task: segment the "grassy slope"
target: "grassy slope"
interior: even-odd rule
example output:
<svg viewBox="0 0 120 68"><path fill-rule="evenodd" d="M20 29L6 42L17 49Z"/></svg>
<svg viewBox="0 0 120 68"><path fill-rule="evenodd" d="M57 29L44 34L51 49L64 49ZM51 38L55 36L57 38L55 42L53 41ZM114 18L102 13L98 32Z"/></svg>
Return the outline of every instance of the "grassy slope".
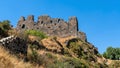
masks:
<svg viewBox="0 0 120 68"><path fill-rule="evenodd" d="M0 68L9 68L7 67L12 68L32 68L33 67L32 64L28 63L24 63L23 60L21 60L10 54L8 53L10 52L6 51L3 47L0 47Z"/></svg>
<svg viewBox="0 0 120 68"><path fill-rule="evenodd" d="M75 67L86 68L84 67L88 68L90 67L91 68L100 68L101 66L103 67L107 66L105 64L106 59L104 59L101 55L100 57L99 53L95 54L96 48L94 46L87 42L85 42L79 39L78 40L77 42L71 42L70 45L69 49L68 47L67 47L65 42L69 40L75 38L73 37L62 38L56 37L52 37L46 38L42 40L41 40L38 38L33 36L33 38L31 35L31 39L32 41L36 40L43 44L46 48L50 49L51 51L46 51L45 49L41 50L35 50L36 55L32 55L34 54L30 52L32 52L31 49L28 48L28 57L30 60L30 62L25 62L21 59L18 59L16 56L9 54L9 52L4 49L5 48L0 47L0 68L8 68L6 67L13 68L59 68L57 67L64 68L71 68L69 67L73 68ZM108 64L109 68L118 67L120 66L119 62L120 62L120 61L111 61L112 62L106 61L110 64ZM52 52L52 51L56 50L58 51L56 52L60 52L61 47L62 48L64 48L64 54L60 54ZM38 65L39 63L39 67Z"/></svg>
<svg viewBox="0 0 120 68"><path fill-rule="evenodd" d="M10 52L6 51L3 47L0 47L0 68L8 68L6 67L13 68L59 68L57 67L64 68L62 67L69 68L80 67L85 68L83 67L90 68L88 67L95 68L100 68L100 66L105 66L104 63L105 63L104 60L106 60L102 57L97 56L99 55L94 54L92 50L93 50L94 46L93 48L90 47L92 46L88 43L85 44L85 42L79 41L78 40L77 44L71 43L73 44L72 45L74 44L74 46L78 45L79 48L79 45L82 49L86 49L88 50L86 55L86 52L85 54L83 50L79 52L83 52L83 54L82 55L78 57L77 52L73 52L74 48L75 48L77 47L68 48L65 46L64 41L71 39L72 38L57 38L58 41L59 39L59 42L65 47L63 48L68 50L68 52L64 54L59 54L49 51L43 50L45 49L41 50L36 50L38 56L37 57L33 57L35 58L39 58L37 59L39 62L36 63L39 63L40 61L40 65L39 67L38 64L34 63L35 62L29 63L32 61L28 62L25 62L21 59L19 59L15 56L8 53ZM119 67L119 61L111 61L113 60L109 61L108 59L109 68L118 67ZM50 42L52 46L52 41L54 45L56 42L52 40L50 41L51 38L46 38L48 39L43 39L43 43L42 41L43 44L49 41L49 44ZM97 61L93 62L88 59L89 57L92 57ZM31 58L30 59L33 61L33 58ZM60 44L56 44L57 46ZM43 45L45 46L48 44ZM30 51L29 47L28 50ZM30 54L30 52L27 53ZM30 57L29 54L28 56Z"/></svg>

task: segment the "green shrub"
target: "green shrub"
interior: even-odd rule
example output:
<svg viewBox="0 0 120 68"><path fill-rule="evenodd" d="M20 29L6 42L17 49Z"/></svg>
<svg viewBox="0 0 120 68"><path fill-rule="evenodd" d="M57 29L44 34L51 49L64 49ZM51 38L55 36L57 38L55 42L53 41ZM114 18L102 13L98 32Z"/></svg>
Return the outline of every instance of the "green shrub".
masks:
<svg viewBox="0 0 120 68"><path fill-rule="evenodd" d="M61 60L55 59L53 63L50 63L46 65L46 68L73 68L75 67L68 62L65 62Z"/></svg>
<svg viewBox="0 0 120 68"><path fill-rule="evenodd" d="M46 56L51 59L55 59L58 58L50 53L46 53Z"/></svg>
<svg viewBox="0 0 120 68"><path fill-rule="evenodd" d="M107 52L104 52L103 56L108 59L117 60L119 60L120 58L120 48L118 48L108 47L106 51Z"/></svg>
<svg viewBox="0 0 120 68"><path fill-rule="evenodd" d="M8 30L12 29L11 28L10 21L6 20L2 22L0 22L0 35L3 36L8 36Z"/></svg>
<svg viewBox="0 0 120 68"><path fill-rule="evenodd" d="M28 30L25 32L29 35L37 36L41 38L42 39L47 38L47 35L41 31L33 30Z"/></svg>
<svg viewBox="0 0 120 68"><path fill-rule="evenodd" d="M0 28L3 30L7 30L11 29L10 21L6 20L2 22L0 22Z"/></svg>
<svg viewBox="0 0 120 68"><path fill-rule="evenodd" d="M64 62L68 62L72 67L73 65L73 68L88 68L88 65L83 62L82 60L74 58L71 58L66 61Z"/></svg>
<svg viewBox="0 0 120 68"><path fill-rule="evenodd" d="M69 47L72 52L74 52L77 56L78 54L78 57L82 56L82 51L83 51L79 43L77 42L71 42L70 45L70 47Z"/></svg>

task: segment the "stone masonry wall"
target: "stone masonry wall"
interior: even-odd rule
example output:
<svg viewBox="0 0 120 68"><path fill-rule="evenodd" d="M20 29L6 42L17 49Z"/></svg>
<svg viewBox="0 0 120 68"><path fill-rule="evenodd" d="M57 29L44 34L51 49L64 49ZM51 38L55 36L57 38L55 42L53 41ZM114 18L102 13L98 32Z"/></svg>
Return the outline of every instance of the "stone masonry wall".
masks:
<svg viewBox="0 0 120 68"><path fill-rule="evenodd" d="M62 37L73 36L81 38L82 40L86 40L86 36L85 33L81 32L78 31L78 21L76 17L72 17L68 19L70 20L67 22L62 19L56 18L50 18L52 17L45 15L47 16L40 16L38 17L38 21L36 22L34 22L34 16L32 15L28 16L26 20L25 17L22 16L18 22L16 30L17 29L19 31L27 29L32 30L38 30L42 31L48 35L51 36L57 36Z"/></svg>

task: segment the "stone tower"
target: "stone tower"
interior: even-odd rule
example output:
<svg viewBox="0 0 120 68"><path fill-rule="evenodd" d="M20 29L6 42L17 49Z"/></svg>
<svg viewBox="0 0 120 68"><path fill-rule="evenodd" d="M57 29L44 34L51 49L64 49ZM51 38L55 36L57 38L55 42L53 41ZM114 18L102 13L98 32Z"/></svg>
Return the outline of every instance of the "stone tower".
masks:
<svg viewBox="0 0 120 68"><path fill-rule="evenodd" d="M78 21L76 17L71 17L70 19L69 17L69 22L68 23L69 27L69 31L73 36L77 36L78 34L77 35L78 29Z"/></svg>

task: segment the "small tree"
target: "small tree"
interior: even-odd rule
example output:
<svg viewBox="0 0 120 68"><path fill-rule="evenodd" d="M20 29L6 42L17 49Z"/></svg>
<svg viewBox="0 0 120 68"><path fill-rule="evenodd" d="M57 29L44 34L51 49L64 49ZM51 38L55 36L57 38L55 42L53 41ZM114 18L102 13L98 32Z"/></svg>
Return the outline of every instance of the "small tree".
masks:
<svg viewBox="0 0 120 68"><path fill-rule="evenodd" d="M103 56L108 59L116 60L120 60L120 48L118 48L108 47L106 52L103 53Z"/></svg>

